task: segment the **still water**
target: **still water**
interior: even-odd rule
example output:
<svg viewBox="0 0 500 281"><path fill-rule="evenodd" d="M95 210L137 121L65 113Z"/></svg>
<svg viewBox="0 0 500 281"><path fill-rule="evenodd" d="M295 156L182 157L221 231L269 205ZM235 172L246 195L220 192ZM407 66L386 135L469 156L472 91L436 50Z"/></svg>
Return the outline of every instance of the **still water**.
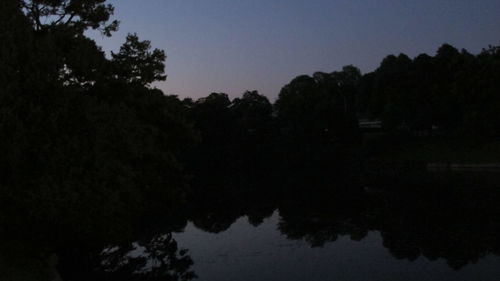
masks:
<svg viewBox="0 0 500 281"><path fill-rule="evenodd" d="M218 233L209 233L195 227L192 222L188 224L183 232L173 235L181 247L188 248L190 255L194 262L193 269L201 280L238 281L263 280L315 280L319 281L336 280L500 280L500 258L494 255L486 255L479 260L458 269L451 268L443 257L434 260L421 256L413 260L395 258L385 246L380 231L369 231L365 237L358 241L353 240L347 235L341 235L334 241L328 242L321 246L315 247L302 239L292 240L280 232L279 227L281 218L279 212L275 211L272 216L264 220L262 224L256 227L250 224L246 216L241 217L225 231Z"/></svg>
<svg viewBox="0 0 500 281"><path fill-rule="evenodd" d="M74 268L81 268L81 261L75 260L75 267L67 269L63 263L59 268L64 280L181 280L224 281L285 280L289 281L364 280L500 280L500 190L496 181L482 184L475 180L465 181L461 179L452 181L448 178L429 181L417 181L406 180L355 189L353 184L329 186L325 189L299 186L298 193L265 193L268 189L252 190L244 196L239 192L214 193L212 197L203 196L176 226L129 244L111 247L102 253L100 265L81 271L86 273L94 269L96 274L83 279L81 273L74 274Z"/></svg>
<svg viewBox="0 0 500 281"><path fill-rule="evenodd" d="M61 248L49 248L42 245L35 251L25 243L5 241L0 244L0 280L75 281L101 280L112 281L134 280L182 281L187 280L226 281L284 280L289 281L364 280L467 280L500 281L500 181L471 178L432 177L428 179L416 176L392 181L374 179L369 186L353 182L319 185L314 186L308 181L281 189L264 185L252 185L247 188L231 186L223 189L212 189L169 217L162 213L151 213L156 220L138 228L136 236L121 242L103 243L99 241L86 245L60 243Z"/></svg>

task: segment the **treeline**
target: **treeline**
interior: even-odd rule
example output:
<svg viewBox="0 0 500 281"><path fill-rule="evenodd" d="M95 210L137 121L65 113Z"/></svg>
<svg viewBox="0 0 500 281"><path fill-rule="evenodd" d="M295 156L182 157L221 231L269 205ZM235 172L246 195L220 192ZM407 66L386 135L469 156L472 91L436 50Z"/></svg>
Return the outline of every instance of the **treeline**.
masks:
<svg viewBox="0 0 500 281"><path fill-rule="evenodd" d="M391 130L428 131L433 129L449 136L465 136L479 138L500 136L500 119L497 113L500 108L500 47L491 46L483 51L478 55L471 54L465 50L460 51L448 44L444 44L437 51L435 56L422 54L412 59L403 53L398 56L390 55L384 59L378 69L373 72L364 75L360 84L358 111L364 117L381 119L386 129Z"/></svg>
<svg viewBox="0 0 500 281"><path fill-rule="evenodd" d="M219 185L221 180L236 181L260 180L261 177L278 177L282 185L290 173L308 174L310 172L317 175L327 172L342 174L355 154L353 150L360 142L361 136L358 126L354 103L356 87L361 77L360 71L353 67L345 67L342 71L329 74L317 72L313 77L301 76L294 79L282 89L277 101L273 104L264 96L254 91L249 91L231 101L225 93L213 93L206 97L194 101L186 98L183 102L196 129L201 135L201 143L191 151L191 156L188 162L196 179L203 181L203 185L208 185L207 180L212 179L216 180L215 185ZM311 178L322 179L311 175Z"/></svg>
<svg viewBox="0 0 500 281"><path fill-rule="evenodd" d="M491 46L475 56L464 50L460 51L446 43L439 48L434 56L422 54L412 59L403 54L387 56L376 70L363 75L355 66L346 66L340 71L329 73L318 72L310 76L305 75L299 76L283 87L274 104L265 97L255 92L248 92L232 101L225 94L215 93L195 101L188 99L184 100L196 129L202 133L202 141L196 153L199 170L214 174L213 168L226 161L228 170L219 170L224 174L243 173L270 165L264 174L276 174L281 167L288 173L299 171L304 174L311 169L321 176L326 172L344 175L346 171L352 171L362 155L372 154L379 150L413 136L437 136L441 138L484 142L493 141L499 136L500 120L497 113L500 109L500 47ZM363 139L359 125L361 120L380 121L385 137L374 140L364 140L364 145L360 146Z"/></svg>

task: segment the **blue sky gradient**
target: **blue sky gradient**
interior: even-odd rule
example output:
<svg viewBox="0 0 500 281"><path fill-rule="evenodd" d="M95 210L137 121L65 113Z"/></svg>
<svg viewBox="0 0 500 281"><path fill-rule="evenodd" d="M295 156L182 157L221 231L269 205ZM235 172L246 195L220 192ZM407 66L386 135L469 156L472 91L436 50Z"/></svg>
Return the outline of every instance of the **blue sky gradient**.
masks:
<svg viewBox="0 0 500 281"><path fill-rule="evenodd" d="M164 49L168 56L166 64L167 82L155 85L169 94L177 94L181 97L199 98L213 92L224 92L233 97L239 96L246 90L256 90L274 100L283 86L296 76L321 71L329 72L341 69L343 65L353 64L365 72L373 71L386 55L404 53L412 57L422 53L434 54L438 47L445 42L476 54L489 45L500 45L500 0L422 0L417 1L389 0L166 0L112 0L115 7L115 18L121 21L120 30L111 38L103 38L97 34L92 35L106 51L117 50L124 41L126 34L136 32L141 39L151 40L154 47Z"/></svg>

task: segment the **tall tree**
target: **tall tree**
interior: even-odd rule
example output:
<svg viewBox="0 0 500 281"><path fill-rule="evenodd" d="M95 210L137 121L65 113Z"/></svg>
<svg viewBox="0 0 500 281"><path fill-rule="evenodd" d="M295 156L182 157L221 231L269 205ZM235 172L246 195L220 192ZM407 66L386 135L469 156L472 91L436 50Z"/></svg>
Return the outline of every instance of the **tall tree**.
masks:
<svg viewBox="0 0 500 281"><path fill-rule="evenodd" d="M130 83L146 86L150 85L153 81L163 81L167 78L164 74L165 70L165 66L164 62L166 58L165 52L163 50L155 49L151 51L151 41L140 41L137 34L128 34L126 41L121 47L119 53L112 53L112 62L114 62L116 77Z"/></svg>
<svg viewBox="0 0 500 281"><path fill-rule="evenodd" d="M165 213L170 211L186 197L188 180L183 170L182 154L195 137L190 124L186 120L184 108L176 97L166 96L159 90L145 87L151 80L151 76L134 76L138 80L114 79L114 61L107 59L95 42L85 36L84 30L94 28L109 34L115 25L107 23L113 9L103 1L34 1L7 0L0 2L0 155L0 223L2 229L19 229L35 238L47 239L59 244L67 237L89 243L111 238L126 238L135 219L156 207ZM129 60L126 66L132 69L144 69L140 60ZM153 58L163 67L164 56L158 55ZM149 47L136 40L144 49L147 53Z"/></svg>
<svg viewBox="0 0 500 281"><path fill-rule="evenodd" d="M109 22L110 18L113 14L115 8L110 4L106 4L107 0L20 0L22 9L28 17L34 27L37 31L53 29L57 29L63 27L69 28L81 34L89 28L99 30L106 36L110 36L112 32L117 30L119 23L117 20Z"/></svg>

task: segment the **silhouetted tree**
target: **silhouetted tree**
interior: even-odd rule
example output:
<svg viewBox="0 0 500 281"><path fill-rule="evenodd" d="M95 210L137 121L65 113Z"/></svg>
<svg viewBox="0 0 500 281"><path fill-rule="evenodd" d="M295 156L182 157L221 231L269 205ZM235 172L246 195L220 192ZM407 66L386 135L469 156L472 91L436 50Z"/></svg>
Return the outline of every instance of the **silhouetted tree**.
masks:
<svg viewBox="0 0 500 281"><path fill-rule="evenodd" d="M38 31L58 28L62 26L70 28L79 33L82 33L89 28L100 30L104 35L110 36L112 32L117 30L118 26L118 21L108 22L114 11L114 7L110 4L106 4L107 0L19 0L21 7L31 22L34 29Z"/></svg>
<svg viewBox="0 0 500 281"><path fill-rule="evenodd" d="M162 81L166 79L164 72L165 67L164 62L166 58L164 51L157 49L150 51L151 47L150 41L140 41L136 34L129 34L126 39L126 41L121 47L119 53L112 53L113 60L112 61L116 69L116 76L130 83L136 83L140 85L145 86L155 81Z"/></svg>
<svg viewBox="0 0 500 281"><path fill-rule="evenodd" d="M163 95L162 91L145 87L156 79L162 79L164 54L160 51L149 51L150 43L139 41L136 36L129 36L128 41L114 60L108 60L94 41L86 37L84 31L89 28L98 29L108 34L115 29L115 23L107 24L113 8L104 1L14 1L2 1L0 36L0 83L0 121L1 167L0 196L3 204L0 208L0 224L14 233L17 228L21 234L29 233L32 239L58 244L69 238L89 244L115 239L125 239L132 235L134 222L152 208L167 213L171 212L187 197L188 179L183 169L185 150L197 139L181 102L177 97ZM119 79L113 76L113 65L131 72ZM15 23L15 28L4 29Z"/></svg>
<svg viewBox="0 0 500 281"><path fill-rule="evenodd" d="M356 85L360 77L359 71L354 68L348 67L341 72L335 72L330 74L322 73L315 73L313 77L305 76L300 76L294 79L282 89L275 105L277 120L281 133L281 146L283 158L282 162L293 165L298 169L303 169L309 167L329 169L333 166L339 167L343 165L348 166L346 161L349 157L349 151L359 141L358 123L354 104Z"/></svg>

